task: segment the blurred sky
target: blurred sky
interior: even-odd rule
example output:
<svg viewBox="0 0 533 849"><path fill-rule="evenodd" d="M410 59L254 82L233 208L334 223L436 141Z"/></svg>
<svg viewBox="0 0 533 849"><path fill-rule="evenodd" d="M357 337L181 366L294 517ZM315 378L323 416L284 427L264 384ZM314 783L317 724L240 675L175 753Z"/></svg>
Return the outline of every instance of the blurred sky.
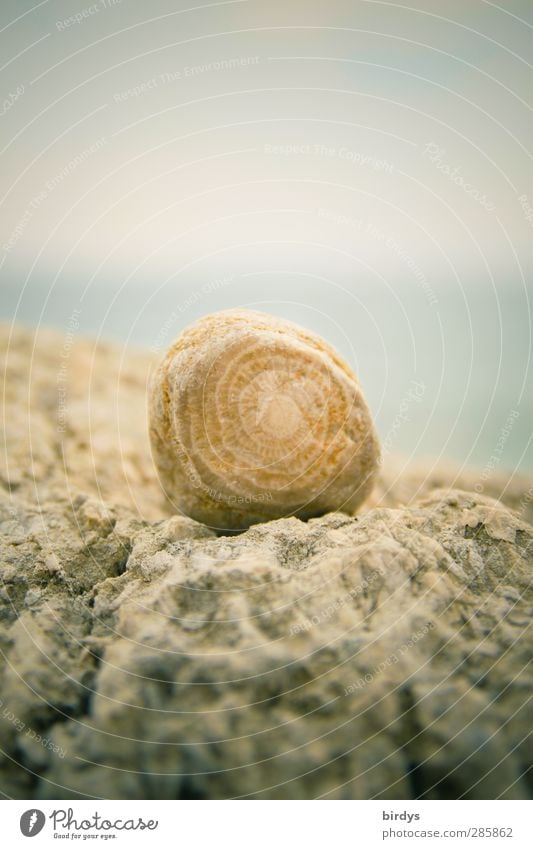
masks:
<svg viewBox="0 0 533 849"><path fill-rule="evenodd" d="M414 5L376 0L190 2L115 0L87 2L3 0L0 9L0 318L67 329L74 310L82 333L163 350L184 325L212 310L244 305L287 316L328 337L357 368L383 438L408 455L443 456L473 465L533 470L531 343L533 200L532 162L533 8L531 2L418 2ZM412 400L413 380L424 387L418 400ZM394 425L400 408L404 410L401 428Z"/></svg>

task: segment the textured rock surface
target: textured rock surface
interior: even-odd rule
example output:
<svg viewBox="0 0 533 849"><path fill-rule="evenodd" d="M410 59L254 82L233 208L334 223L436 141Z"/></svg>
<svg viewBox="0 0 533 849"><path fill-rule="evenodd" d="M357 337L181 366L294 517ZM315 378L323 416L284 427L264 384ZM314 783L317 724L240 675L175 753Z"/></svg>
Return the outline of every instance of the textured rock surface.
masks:
<svg viewBox="0 0 533 849"><path fill-rule="evenodd" d="M331 798L525 798L531 790L530 644L532 531L526 520L531 506L531 481L491 481L516 512L484 495L434 486L475 484L475 472L385 470L373 506L357 518L334 513L305 523L293 518L257 525L243 535L218 538L207 528L186 518L167 516L148 452L145 420L140 413L152 358L86 342L68 346L68 357L62 359L63 337L45 332L35 348L30 332L3 333L7 390L0 498L0 791L12 797L178 798L182 797Z"/></svg>

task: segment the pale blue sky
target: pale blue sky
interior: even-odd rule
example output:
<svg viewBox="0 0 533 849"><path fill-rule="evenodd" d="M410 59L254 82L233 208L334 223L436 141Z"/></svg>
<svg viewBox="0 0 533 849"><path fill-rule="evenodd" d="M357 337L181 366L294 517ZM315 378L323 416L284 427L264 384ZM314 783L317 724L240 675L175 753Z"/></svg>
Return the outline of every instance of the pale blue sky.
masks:
<svg viewBox="0 0 533 849"><path fill-rule="evenodd" d="M399 449L483 463L513 407L522 411L502 463L533 468L527 449L533 408L530 356L533 207L532 131L533 9L530 2L416 2L231 2L79 2L3 0L0 11L0 254L1 318L66 327L71 310L81 307L82 332L152 346L173 312L172 333L210 310L249 304L296 319L326 335L358 368L383 434L413 378L428 384L423 403L399 438Z"/></svg>

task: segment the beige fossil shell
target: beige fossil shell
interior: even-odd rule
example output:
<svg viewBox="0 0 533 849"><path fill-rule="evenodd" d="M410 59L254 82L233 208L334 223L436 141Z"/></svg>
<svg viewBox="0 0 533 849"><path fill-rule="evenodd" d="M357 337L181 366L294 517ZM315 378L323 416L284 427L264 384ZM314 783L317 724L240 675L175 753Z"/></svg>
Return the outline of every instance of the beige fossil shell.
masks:
<svg viewBox="0 0 533 849"><path fill-rule="evenodd" d="M238 309L206 316L182 332L167 353L151 380L149 405L151 446L162 484L175 509L220 531L240 530L259 522L290 515L306 519L335 509L352 513L371 491L378 466L379 448L371 417L355 375L330 346L319 337L293 323L260 312Z"/></svg>

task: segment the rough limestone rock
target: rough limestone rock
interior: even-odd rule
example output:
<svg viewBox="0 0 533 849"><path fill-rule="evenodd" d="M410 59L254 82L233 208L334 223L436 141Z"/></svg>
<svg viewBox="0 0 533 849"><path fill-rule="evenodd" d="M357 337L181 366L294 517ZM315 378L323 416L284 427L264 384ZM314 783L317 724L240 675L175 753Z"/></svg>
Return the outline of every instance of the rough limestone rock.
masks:
<svg viewBox="0 0 533 849"><path fill-rule="evenodd" d="M531 576L533 530L527 521L533 490L525 477L504 495L513 510L493 498L448 486L476 480L475 472L411 471L383 470L380 488L368 511L355 517L334 513L304 523L293 517L256 525L241 536L218 536L198 522L168 514L150 459L143 413L146 382L154 358L105 345L70 341L66 358L62 334L2 331L6 400L0 495L0 791L16 798L527 798L531 791L530 704L533 681L530 666ZM484 486L506 487L501 478Z"/></svg>

